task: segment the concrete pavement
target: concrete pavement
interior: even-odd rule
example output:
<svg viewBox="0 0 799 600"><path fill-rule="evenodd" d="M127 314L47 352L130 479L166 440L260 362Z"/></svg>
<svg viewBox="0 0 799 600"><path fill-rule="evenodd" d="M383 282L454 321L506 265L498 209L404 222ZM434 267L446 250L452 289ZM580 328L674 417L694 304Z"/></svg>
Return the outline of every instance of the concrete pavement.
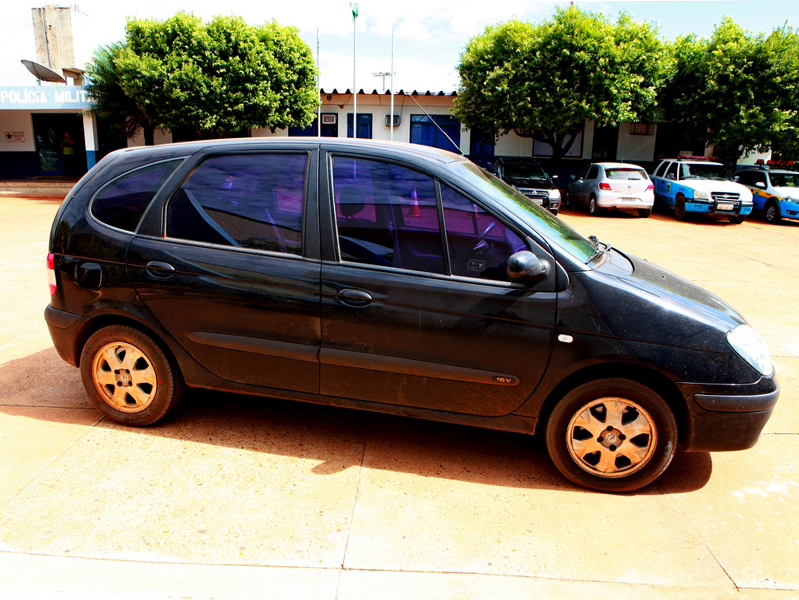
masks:
<svg viewBox="0 0 799 600"><path fill-rule="evenodd" d="M299 404L207 392L191 393L178 414L160 427L129 429L106 421L87 401L77 370L60 361L53 349L41 314L48 301L45 268L48 234L58 201L0 197L0 439L0 598L311 598L315 599L552 598L570 597L799 599L799 415L799 275L793 267L799 224L769 225L755 219L738 226L709 221L679 223L664 214L642 219L623 214L595 217L568 211L562 218L581 231L655 262L710 289L737 307L768 342L782 385L782 397L757 447L740 453L679 454L661 480L636 494L612 496L587 492L571 485L556 472L539 443L524 436Z"/></svg>

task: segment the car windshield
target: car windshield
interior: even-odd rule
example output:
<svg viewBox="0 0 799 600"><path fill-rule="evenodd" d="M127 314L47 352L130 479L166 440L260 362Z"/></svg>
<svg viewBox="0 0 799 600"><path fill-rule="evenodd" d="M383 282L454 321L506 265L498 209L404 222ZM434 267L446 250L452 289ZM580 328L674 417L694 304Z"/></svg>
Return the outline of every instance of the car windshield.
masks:
<svg viewBox="0 0 799 600"><path fill-rule="evenodd" d="M606 168L605 172L608 179L617 180L644 180L649 179L643 170L628 168Z"/></svg>
<svg viewBox="0 0 799 600"><path fill-rule="evenodd" d="M536 163L530 162L523 162L507 162L505 161L503 175L508 178L519 178L530 179L547 180L548 178L541 166Z"/></svg>
<svg viewBox="0 0 799 600"><path fill-rule="evenodd" d="M681 163L681 179L699 179L722 180L731 180L723 166L719 164L705 163Z"/></svg>
<svg viewBox="0 0 799 600"><path fill-rule="evenodd" d="M771 173L771 182L774 187L791 187L795 188L799 187L799 173Z"/></svg>
<svg viewBox="0 0 799 600"><path fill-rule="evenodd" d="M558 247L581 262L586 263L593 256L596 249L590 241L548 211L534 204L525 196L499 179L469 161L463 160L449 165L457 175L507 209L546 239L550 243Z"/></svg>

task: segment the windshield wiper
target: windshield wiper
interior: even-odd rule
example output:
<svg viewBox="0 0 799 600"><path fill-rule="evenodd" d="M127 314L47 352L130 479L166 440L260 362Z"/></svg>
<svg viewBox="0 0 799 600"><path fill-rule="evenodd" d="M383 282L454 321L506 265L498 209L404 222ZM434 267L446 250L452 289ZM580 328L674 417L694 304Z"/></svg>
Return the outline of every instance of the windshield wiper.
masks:
<svg viewBox="0 0 799 600"><path fill-rule="evenodd" d="M596 258L605 254L612 249L612 245L602 242L601 243L595 235L590 235L587 239L591 242L595 249L593 253L590 258L586 261L586 265L590 263Z"/></svg>

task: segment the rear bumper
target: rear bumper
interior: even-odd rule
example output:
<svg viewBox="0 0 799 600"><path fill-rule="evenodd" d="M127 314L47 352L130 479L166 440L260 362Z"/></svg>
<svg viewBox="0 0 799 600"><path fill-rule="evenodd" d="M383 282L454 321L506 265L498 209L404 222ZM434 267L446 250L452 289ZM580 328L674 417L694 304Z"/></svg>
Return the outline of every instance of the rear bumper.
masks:
<svg viewBox="0 0 799 600"><path fill-rule="evenodd" d="M48 326L51 338L58 353L61 358L73 366L78 366L78 357L76 351L76 342L78 332L82 326L88 319L85 317L56 309L48 305L44 313L45 320Z"/></svg>
<svg viewBox="0 0 799 600"><path fill-rule="evenodd" d="M648 193L631 193L627 194L620 192L605 192L596 193L597 205L602 208L610 208L651 209L654 204L654 194L650 192Z"/></svg>
<svg viewBox="0 0 799 600"><path fill-rule="evenodd" d="M748 449L756 444L763 429L771 415L779 396L779 389L776 379L772 377L764 377L754 384L730 385L720 385L679 384L689 406L688 431L687 436L681 441L686 451L726 451Z"/></svg>

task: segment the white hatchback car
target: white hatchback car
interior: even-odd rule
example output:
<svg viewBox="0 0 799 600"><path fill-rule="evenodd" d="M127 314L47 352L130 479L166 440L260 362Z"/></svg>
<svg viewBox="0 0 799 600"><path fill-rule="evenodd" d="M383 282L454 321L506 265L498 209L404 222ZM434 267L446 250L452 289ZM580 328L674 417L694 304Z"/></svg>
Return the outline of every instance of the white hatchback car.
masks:
<svg viewBox="0 0 799 600"><path fill-rule="evenodd" d="M637 165L625 163L611 163L594 163L587 166L577 175L573 177L567 188L567 202L572 205L581 204L586 205L590 214L595 215L600 208L611 209L636 209L640 217L648 217L651 213L654 202L654 185L645 170Z"/></svg>

